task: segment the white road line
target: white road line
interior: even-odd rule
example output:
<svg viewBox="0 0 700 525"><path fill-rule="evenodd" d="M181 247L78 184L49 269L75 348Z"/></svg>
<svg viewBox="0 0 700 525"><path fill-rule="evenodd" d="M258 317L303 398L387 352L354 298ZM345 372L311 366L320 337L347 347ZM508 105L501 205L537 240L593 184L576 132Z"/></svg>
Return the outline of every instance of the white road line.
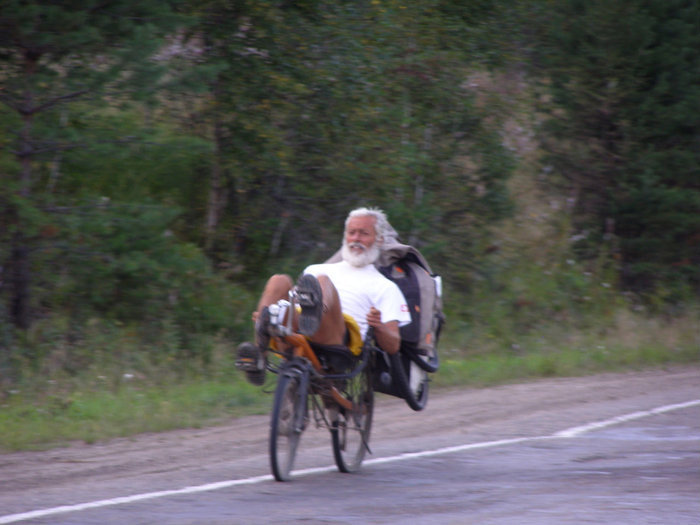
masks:
<svg viewBox="0 0 700 525"><path fill-rule="evenodd" d="M700 399L687 402L659 407L645 411L641 411L619 416L610 419L568 429L555 433L552 437L563 438L575 437L581 434L621 423L680 409L692 407L700 404Z"/></svg>
<svg viewBox="0 0 700 525"><path fill-rule="evenodd" d="M405 453L394 456L372 459L364 461L363 464L367 465L376 464L383 464L410 459L430 457L435 456L475 449L495 447L540 439L542 439L541 435L540 437L520 438L509 439L461 445L411 453Z"/></svg>
<svg viewBox="0 0 700 525"><path fill-rule="evenodd" d="M592 423L563 430L547 436L508 439L468 444L412 453L406 453L388 457L365 460L364 465L381 464L447 454L477 449L503 446L518 443L551 438L574 438L591 431L642 418L700 405L700 399L682 403L667 405L644 411L639 411ZM212 483L171 490L160 491L95 501L73 505L67 505L8 515L0 516L0 524L7 524L59 514L117 505L165 497L218 490L237 486L250 485L273 480L271 474L253 477ZM293 476L298 477L337 470L335 466L312 468L294 471Z"/></svg>

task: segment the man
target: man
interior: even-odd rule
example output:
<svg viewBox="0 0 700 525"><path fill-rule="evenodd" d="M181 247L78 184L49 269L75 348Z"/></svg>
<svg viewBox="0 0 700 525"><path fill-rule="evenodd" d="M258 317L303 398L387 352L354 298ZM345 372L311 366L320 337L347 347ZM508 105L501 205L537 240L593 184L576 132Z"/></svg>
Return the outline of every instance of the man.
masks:
<svg viewBox="0 0 700 525"><path fill-rule="evenodd" d="M401 340L399 328L411 322L411 318L405 298L397 285L382 275L373 264L379 259L386 234L391 229L384 213L378 209L359 208L350 212L346 220L340 262L310 265L295 286L288 275L274 275L268 280L253 317L256 327L256 343L242 343L238 348L237 367L245 372L249 382L258 385L264 383L265 365L264 352L270 337L269 328L269 311L267 307L281 299L287 299L290 290L295 289L302 311L293 318L294 328L316 343L332 345L343 345L346 328L343 313L350 315L358 323L363 339L369 326L373 328L377 345L389 354L399 351Z"/></svg>

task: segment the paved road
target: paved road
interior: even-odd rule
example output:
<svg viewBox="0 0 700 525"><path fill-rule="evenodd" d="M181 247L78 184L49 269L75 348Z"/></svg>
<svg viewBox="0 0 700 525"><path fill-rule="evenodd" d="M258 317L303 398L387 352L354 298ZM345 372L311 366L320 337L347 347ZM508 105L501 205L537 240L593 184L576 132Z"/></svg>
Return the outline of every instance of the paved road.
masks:
<svg viewBox="0 0 700 525"><path fill-rule="evenodd" d="M54 451L0 455L0 523L63 524L217 524L294 523L317 524L411 523L460 524L569 524L591 523L696 525L700 523L700 368L551 380L479 390L473 389L434 393L425 412L414 413L399 400L381 397L371 443L373 454L358 475L342 475L334 469L327 430L310 430L302 439L298 468L303 469L290 484L270 481L266 451L267 417L244 418L224 427L147 436L89 446L79 445Z"/></svg>

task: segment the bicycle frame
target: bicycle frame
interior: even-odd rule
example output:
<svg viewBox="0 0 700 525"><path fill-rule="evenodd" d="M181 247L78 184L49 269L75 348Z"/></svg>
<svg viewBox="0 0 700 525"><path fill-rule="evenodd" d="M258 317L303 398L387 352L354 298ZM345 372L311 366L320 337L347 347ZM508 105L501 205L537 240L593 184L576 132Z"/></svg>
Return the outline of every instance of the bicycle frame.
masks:
<svg viewBox="0 0 700 525"><path fill-rule="evenodd" d="M312 369L317 378L322 380L351 379L361 372L369 361L370 348L369 343L373 337L373 329L368 330L363 346L363 355L359 363L351 372L343 374L331 374L325 373L317 355L304 335L294 332L293 327L293 313L296 308L296 298L294 292L290 291L287 299L268 306L271 318L271 323L275 325L279 335L275 338L292 348L291 351L276 351L282 358L288 361L293 358L303 360L311 364ZM340 406L348 410L354 410L353 403L342 395L335 387L331 385L330 392L332 399ZM310 383L310 374L305 374L307 383ZM286 317L286 324L283 324L286 311L290 313Z"/></svg>
<svg viewBox="0 0 700 525"><path fill-rule="evenodd" d="M306 371L303 375L302 379L307 387L310 383L312 373L318 380L351 379L361 372L366 366L369 359L370 349L365 345L362 358L358 364L351 372L343 374L331 374L325 373L317 355L310 345L306 337L300 334L294 333L289 334L277 337L282 341L291 347L287 352L277 352L286 362L291 364L295 361L299 361L304 363L308 363L312 366L295 367ZM329 391L332 398L337 404L347 410L351 410L355 409L353 403L342 395L335 386L330 385ZM293 366L285 366L281 371L291 368Z"/></svg>
<svg viewBox="0 0 700 525"><path fill-rule="evenodd" d="M305 426L305 419L307 412L307 394L310 383L310 375L308 367L305 362L300 365L294 362L294 360L290 360L285 363L284 368L280 369L278 373L286 375L290 377L297 376L300 382L300 387L298 392L296 404L302 404L303 410L299 411L295 411L296 418L294 422L294 429L301 432Z"/></svg>
<svg viewBox="0 0 700 525"><path fill-rule="evenodd" d="M354 472L359 469L366 452L371 452L368 443L374 405L372 384L369 378L357 376L364 370L367 374L371 369L367 367L372 349L366 342L359 363L343 362L340 366L344 369L351 369L347 373L331 374L325 366L333 367L339 364L333 361L334 354L316 354L323 351L323 346L314 348L304 335L293 333L276 336L272 351L281 357L282 361L276 365L269 363L267 368L277 374L278 378L273 405L269 445L271 469L277 481L290 481L295 456L300 438L311 418L309 414L313 406L313 417L317 427L324 426L330 430L334 457L339 470L343 472ZM335 347L328 348L332 353ZM331 360L326 363L326 356Z"/></svg>

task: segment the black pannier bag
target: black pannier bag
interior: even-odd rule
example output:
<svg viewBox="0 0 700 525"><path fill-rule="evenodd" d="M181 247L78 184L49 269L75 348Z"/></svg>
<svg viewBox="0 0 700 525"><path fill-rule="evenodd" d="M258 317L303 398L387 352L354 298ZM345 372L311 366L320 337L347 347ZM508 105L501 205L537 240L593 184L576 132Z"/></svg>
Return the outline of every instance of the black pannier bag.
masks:
<svg viewBox="0 0 700 525"><path fill-rule="evenodd" d="M437 346L441 329L445 319L442 309L441 277L431 272L426 260L412 247L405 249L392 251L393 261L378 268L380 272L399 286L407 302L411 316L412 322L400 328L401 338L401 349L398 355L391 357L387 355L378 355L375 367L373 383L376 391L405 399L414 410L421 410L425 405L427 391L422 395L420 401L413 395L411 400L407 398L406 389L410 381L407 374L413 363L419 364L427 372L436 372L439 365ZM398 362L403 372L396 369ZM398 379L397 374L403 374L403 379ZM395 364L390 365L389 360Z"/></svg>
<svg viewBox="0 0 700 525"><path fill-rule="evenodd" d="M409 251L401 257L388 265L379 268L380 272L399 286L407 302L411 316L412 322L400 329L402 341L402 349L413 349L420 355L432 356L436 351L436 347L442 325L444 321L444 315L442 311L441 282L440 277L432 273L426 262L417 256L413 251Z"/></svg>
<svg viewBox="0 0 700 525"><path fill-rule="evenodd" d="M412 246L401 243L395 230L391 226L385 235L380 258L376 264L380 272L399 286L408 304L412 320L411 324L401 327L402 350L428 357L437 364L437 344L442 326L445 320L442 297L442 282L440 276L434 273L427 261L420 251Z"/></svg>

